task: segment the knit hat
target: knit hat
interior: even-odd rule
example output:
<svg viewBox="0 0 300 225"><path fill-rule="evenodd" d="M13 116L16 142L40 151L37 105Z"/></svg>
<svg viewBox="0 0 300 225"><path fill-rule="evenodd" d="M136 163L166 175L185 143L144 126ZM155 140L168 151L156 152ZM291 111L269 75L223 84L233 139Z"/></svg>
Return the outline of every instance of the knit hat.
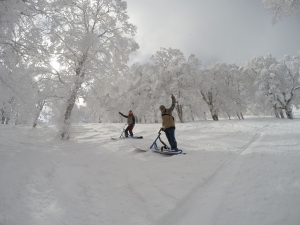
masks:
<svg viewBox="0 0 300 225"><path fill-rule="evenodd" d="M160 110L165 109L165 106L163 105L162 104L159 108Z"/></svg>

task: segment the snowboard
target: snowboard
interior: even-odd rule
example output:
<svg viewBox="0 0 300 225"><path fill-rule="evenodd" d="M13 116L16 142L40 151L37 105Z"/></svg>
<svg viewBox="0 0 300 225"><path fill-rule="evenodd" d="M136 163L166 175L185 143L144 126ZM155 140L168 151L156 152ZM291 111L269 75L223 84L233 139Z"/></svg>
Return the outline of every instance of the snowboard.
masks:
<svg viewBox="0 0 300 225"><path fill-rule="evenodd" d="M124 137L125 138L117 137L119 138L111 137L112 140L127 139L143 139L143 136L135 136L126 138Z"/></svg>
<svg viewBox="0 0 300 225"><path fill-rule="evenodd" d="M153 152L158 153L163 155L167 155L171 156L172 155L184 154L186 153L182 153L182 150L166 150L160 151L162 150L151 149Z"/></svg>
<svg viewBox="0 0 300 225"><path fill-rule="evenodd" d="M182 154L187 154L182 152L184 151L180 150L166 150L162 151L158 149L159 150L155 149L143 149L139 147L133 146L136 150L141 151L142 151L146 152L150 150L156 153L158 153L164 155L170 155L168 156Z"/></svg>
<svg viewBox="0 0 300 225"><path fill-rule="evenodd" d="M127 137L130 139L143 139L143 136L134 136L132 137Z"/></svg>

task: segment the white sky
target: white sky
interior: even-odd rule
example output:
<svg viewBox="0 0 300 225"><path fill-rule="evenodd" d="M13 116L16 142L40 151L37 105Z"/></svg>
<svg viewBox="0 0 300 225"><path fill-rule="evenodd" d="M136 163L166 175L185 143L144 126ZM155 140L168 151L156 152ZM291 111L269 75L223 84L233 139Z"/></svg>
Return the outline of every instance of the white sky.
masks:
<svg viewBox="0 0 300 225"><path fill-rule="evenodd" d="M228 63L234 63L238 65L243 66L246 61L258 55L266 56L269 52L278 59L282 58L285 54L296 55L300 49L300 25L299 27L300 16L286 17L273 26L271 22L271 16L264 8L261 0L190 0L126 0L127 4L127 10L130 17L130 22L137 26L138 30L135 37L140 47L139 51L131 55L131 62L143 62L148 61L151 55L160 50L161 47L178 49L184 53L187 58L191 54L193 54L202 61L202 65L205 66L217 61Z"/></svg>

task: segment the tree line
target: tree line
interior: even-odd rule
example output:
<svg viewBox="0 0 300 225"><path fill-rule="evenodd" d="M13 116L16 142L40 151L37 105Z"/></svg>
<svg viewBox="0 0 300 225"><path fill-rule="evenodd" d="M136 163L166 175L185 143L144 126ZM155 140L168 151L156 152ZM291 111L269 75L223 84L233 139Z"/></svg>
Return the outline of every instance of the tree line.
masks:
<svg viewBox="0 0 300 225"><path fill-rule="evenodd" d="M280 61L270 55L251 58L244 66L218 62L206 67L201 66L201 60L191 54L187 59L179 49L162 48L155 53L147 63L136 63L129 67L127 64L130 54L138 49L138 43L133 39L137 28L128 21L126 2L121 0L53 0L49 1L23 0L0 0L0 115L2 124L26 124L31 123L34 128L39 122L56 123L59 127L59 133L62 139L69 139L71 123L80 121L85 122L120 121L119 110L133 110L139 122L156 122L160 120L158 106L162 104L167 105L172 93L177 97L176 118L182 122L203 119L217 120L221 117L244 119L244 115L273 115L277 117L293 118L293 106L299 106L299 56L284 56ZM286 5L285 11L278 11L274 2L263 1L267 9L273 13L275 20L283 14L298 12L299 1L293 1L293 5Z"/></svg>
<svg viewBox="0 0 300 225"><path fill-rule="evenodd" d="M255 57L247 61L245 65L241 67L234 64L228 64L217 62L207 67L202 67L199 59L192 54L186 59L181 51L176 49L162 49L153 55L150 62L143 64L135 63L126 71L120 79L115 80L112 86L107 86L105 98L98 98L99 105L103 105L105 109L111 112L104 111L101 117L109 121L113 119L119 120L117 113L119 109L132 109L138 117L140 122L157 122L160 116L159 105L170 103L170 95L174 94L177 99L176 110L177 117L180 122L207 119L219 120L220 117L229 119L233 118L244 119L244 115L272 115L276 117L293 119L293 107L298 106L300 99L300 64L299 55L291 57L287 55L278 61L271 55ZM95 101L86 100L86 104L82 111L92 109ZM96 90L96 96L102 96ZM95 122L95 118L89 121Z"/></svg>

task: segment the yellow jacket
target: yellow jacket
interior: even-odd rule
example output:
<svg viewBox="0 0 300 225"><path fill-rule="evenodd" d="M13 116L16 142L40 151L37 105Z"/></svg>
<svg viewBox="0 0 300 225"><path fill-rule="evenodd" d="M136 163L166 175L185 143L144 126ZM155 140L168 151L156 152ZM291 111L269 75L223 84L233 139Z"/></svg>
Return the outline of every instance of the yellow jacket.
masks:
<svg viewBox="0 0 300 225"><path fill-rule="evenodd" d="M172 117L172 112L175 107L176 100L174 96L172 98L172 103L171 107L167 109L161 114L162 118L162 127L164 130L172 127L175 127L175 121L173 115Z"/></svg>

